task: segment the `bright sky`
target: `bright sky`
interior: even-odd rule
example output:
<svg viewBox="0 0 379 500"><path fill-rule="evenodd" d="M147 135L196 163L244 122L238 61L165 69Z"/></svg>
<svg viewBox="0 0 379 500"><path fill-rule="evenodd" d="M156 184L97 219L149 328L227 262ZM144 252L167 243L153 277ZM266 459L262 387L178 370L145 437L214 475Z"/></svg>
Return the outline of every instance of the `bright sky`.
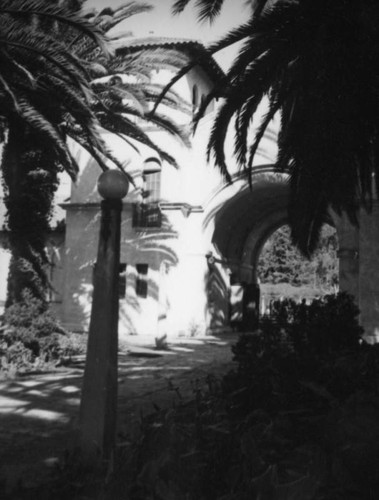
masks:
<svg viewBox="0 0 379 500"><path fill-rule="evenodd" d="M172 17L171 10L174 0L147 0L147 2L154 6L154 10L148 13L137 15L124 22L121 26L123 31L132 31L135 36L159 36L185 38L191 38L203 42L205 45L218 39L223 35L235 27L246 21L249 11L245 4L244 0L225 0L221 15L216 20L211 26L208 22L200 24L196 19L196 11L192 8L193 1L185 10L182 14ZM121 0L87 0L84 6L86 8L94 7L99 10L108 6L114 8L126 3ZM225 69L229 64L236 49L227 49L215 57L221 66Z"/></svg>

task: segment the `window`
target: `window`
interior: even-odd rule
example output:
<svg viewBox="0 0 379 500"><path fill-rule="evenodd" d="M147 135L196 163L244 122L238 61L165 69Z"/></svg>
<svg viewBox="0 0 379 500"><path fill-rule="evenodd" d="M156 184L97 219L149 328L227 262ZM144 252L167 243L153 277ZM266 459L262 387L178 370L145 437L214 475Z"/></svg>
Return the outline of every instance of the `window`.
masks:
<svg viewBox="0 0 379 500"><path fill-rule="evenodd" d="M160 201L161 181L161 172L153 172L155 173L145 174L144 177L144 199L145 203L152 203Z"/></svg>
<svg viewBox="0 0 379 500"><path fill-rule="evenodd" d="M147 279L148 275L148 264L137 264L136 267L137 272L136 287L136 295L139 297L143 298L147 298L148 292L148 283Z"/></svg>
<svg viewBox="0 0 379 500"><path fill-rule="evenodd" d="M148 290L147 281L139 278L137 278L136 285L136 295L139 297L143 298L147 298L147 294Z"/></svg>
<svg viewBox="0 0 379 500"><path fill-rule="evenodd" d="M138 264L136 265L137 273L140 275L147 275L148 273L148 264Z"/></svg>
<svg viewBox="0 0 379 500"><path fill-rule="evenodd" d="M133 227L150 227L152 228L161 226L161 212L158 203L160 199L161 183L161 172L157 172L144 175L144 186L143 190L144 194L144 199L143 203L134 206L133 221Z"/></svg>
<svg viewBox="0 0 379 500"><path fill-rule="evenodd" d="M126 272L127 264L123 263L119 263L119 270L118 291L118 297L120 298L124 298L126 294Z"/></svg>

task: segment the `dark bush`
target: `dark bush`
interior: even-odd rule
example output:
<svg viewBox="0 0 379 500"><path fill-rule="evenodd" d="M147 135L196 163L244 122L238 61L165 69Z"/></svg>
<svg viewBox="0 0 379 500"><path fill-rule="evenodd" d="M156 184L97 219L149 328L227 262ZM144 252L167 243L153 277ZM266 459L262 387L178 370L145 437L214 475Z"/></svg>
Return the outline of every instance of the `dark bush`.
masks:
<svg viewBox="0 0 379 500"><path fill-rule="evenodd" d="M328 474L320 482L319 493L311 498L327 500L340 498L371 499L374 491L378 491L379 483L368 462L379 463L379 449L376 438L378 430L372 424L379 415L379 347L366 344L362 339L362 330L357 321L358 309L347 294L339 294L315 300L309 305L286 301L275 304L271 318L263 318L259 331L241 336L233 348L234 358L238 366L223 379L224 399L228 405L230 418L235 422L245 421L247 416L251 422L251 429L256 427L256 414L270 422L269 433L263 424L261 430L256 435L256 442L265 463L283 470L283 464L298 454L299 449L312 447L321 454ZM370 426L372 439L366 439L365 424Z"/></svg>
<svg viewBox="0 0 379 500"><path fill-rule="evenodd" d="M357 312L345 295L310 304L305 311L293 303L281 304L272 321L266 318L259 332L242 336L233 348L237 367L220 381L212 377L207 378L208 386L194 385L194 398L189 402L179 401L176 406L141 419L139 432L121 437L116 461L111 472L84 471L76 456L69 454L57 477L46 489L45 496L34 495L35 500L44 498L69 499L74 498L154 500L375 500L379 489L376 468L379 458L379 348L359 341L362 332L355 321ZM340 329L326 346L319 344L325 333L321 332L315 341L314 336L323 324L328 329L327 319ZM348 340L341 338L345 327L349 329Z"/></svg>
<svg viewBox="0 0 379 500"><path fill-rule="evenodd" d="M1 363L0 370L7 375L14 375L18 372L28 370L57 362L60 358L83 352L83 348L72 335L65 331L56 319L45 308L40 300L32 296L30 292L26 290L23 294L23 301L13 304L5 310L2 327L0 333L0 359Z"/></svg>
<svg viewBox="0 0 379 500"><path fill-rule="evenodd" d="M332 351L336 351L356 349L362 340L363 330L358 321L359 309L355 304L352 296L344 292L336 294L326 295L321 298L313 300L309 305L303 300L301 304L289 299L282 301L275 301L272 306L272 311L270 317L263 317L261 324L261 329L264 334L270 334L279 327L282 334L286 336L293 344L295 350L302 354L304 350L312 350L318 355L324 355Z"/></svg>

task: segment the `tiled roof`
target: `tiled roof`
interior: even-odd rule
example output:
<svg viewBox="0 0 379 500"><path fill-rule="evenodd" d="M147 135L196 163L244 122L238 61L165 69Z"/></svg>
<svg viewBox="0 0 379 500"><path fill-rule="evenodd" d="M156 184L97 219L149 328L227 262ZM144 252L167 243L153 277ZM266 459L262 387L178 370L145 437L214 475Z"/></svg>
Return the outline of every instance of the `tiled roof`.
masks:
<svg viewBox="0 0 379 500"><path fill-rule="evenodd" d="M146 37L144 38L140 38L121 40L114 45L117 54L121 56L123 52L131 52L145 48L165 48L179 51L187 54L189 58L197 62L208 74L213 80L219 80L225 76L223 71L212 56L202 44L194 40L164 37Z"/></svg>

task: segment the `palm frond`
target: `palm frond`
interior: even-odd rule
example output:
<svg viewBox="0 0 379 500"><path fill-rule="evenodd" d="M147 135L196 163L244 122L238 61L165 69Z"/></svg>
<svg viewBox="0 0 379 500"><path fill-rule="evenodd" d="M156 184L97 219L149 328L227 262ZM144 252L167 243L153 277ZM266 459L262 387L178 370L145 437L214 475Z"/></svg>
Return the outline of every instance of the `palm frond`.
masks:
<svg viewBox="0 0 379 500"><path fill-rule="evenodd" d="M58 77L52 74L47 74L42 81L45 84L52 101L58 103L60 98L64 100L71 116L72 116L76 123L82 126L95 121L95 115L90 107L88 107L83 99L82 93L77 91L76 89L68 85ZM51 106L52 111L51 112L57 115L59 108L56 104Z"/></svg>
<svg viewBox="0 0 379 500"><path fill-rule="evenodd" d="M161 104L167 106L173 110L178 110L184 113L188 114L192 114L192 105L178 93L172 89L162 98ZM153 84L151 83L144 86L143 90L144 94L144 98L149 102L155 103L161 94L162 90L162 84Z"/></svg>
<svg viewBox="0 0 379 500"><path fill-rule="evenodd" d="M32 129L34 129L41 137L45 137L48 142L55 150L61 163L72 178L75 178L77 173L77 166L72 157L65 142L62 138L60 131L44 116L40 113L26 97L22 97L18 99L18 106L20 115Z"/></svg>
<svg viewBox="0 0 379 500"><path fill-rule="evenodd" d="M268 72L265 59L247 69L238 83L227 86L225 94L225 101L215 118L214 125L208 143L208 158L212 153L216 162L224 176L227 169L225 161L224 145L228 128L233 116L237 114L236 128L235 151L239 165L244 167L246 163L247 141L250 120L264 96L269 91L272 80L272 71L276 74L278 61L277 54L269 54L270 62L276 62L267 66L272 70ZM275 106L277 110L281 107Z"/></svg>
<svg viewBox="0 0 379 500"><path fill-rule="evenodd" d="M191 143L189 139L190 133L188 127L184 126L178 126L173 120L166 116L157 114L150 114L143 117L148 121L153 124L158 126L158 128L164 130L173 136L180 139L185 146L190 147Z"/></svg>
<svg viewBox="0 0 379 500"><path fill-rule="evenodd" d="M291 232L291 237L293 242L302 252L308 258L313 254L318 242L322 226L325 222L327 216L328 206L328 201L321 186L309 182L309 175L307 171L308 167L293 160L292 161L289 168L290 172L290 200L288 210Z"/></svg>
<svg viewBox="0 0 379 500"><path fill-rule="evenodd" d="M251 26L252 20L251 18L248 22L232 30L226 35L222 37L219 41L215 42L207 47L208 53L213 54L233 45L248 37L252 35L252 31Z"/></svg>
<svg viewBox="0 0 379 500"><path fill-rule="evenodd" d="M199 21L209 21L211 24L219 14L224 3L224 0L197 0L195 5L198 10L198 17Z"/></svg>
<svg viewBox="0 0 379 500"><path fill-rule="evenodd" d="M270 109L263 118L259 127L255 135L253 144L249 148L249 156L247 166L247 168L249 175L250 180L251 178L252 169L254 158L260 143L263 137L266 132L267 128L279 110L281 106L281 101L274 102L270 102Z"/></svg>
<svg viewBox="0 0 379 500"><path fill-rule="evenodd" d="M124 115L120 113L111 112L103 113L105 112L97 114L101 125L104 129L117 134L121 134L136 141L139 143L149 147L155 151L170 164L176 167L178 166L176 161L173 157L163 150L155 143L148 136L139 126Z"/></svg>
<svg viewBox="0 0 379 500"><path fill-rule="evenodd" d="M204 96L196 113L193 118L193 123L192 121L193 129L194 134L200 121L204 116L207 109L210 103L216 98L225 93L228 82L226 77L216 85L214 87L208 94Z"/></svg>
<svg viewBox="0 0 379 500"><path fill-rule="evenodd" d="M38 67L41 63L41 59L46 59L52 66L49 71L60 71L63 73L78 86L86 86L88 83L88 75L82 63L74 56L68 53L62 45L51 37L43 34L34 32L29 26L23 29L1 29L3 36L0 41L9 52L9 56L20 62L32 75L34 70L38 72Z"/></svg>
<svg viewBox="0 0 379 500"><path fill-rule="evenodd" d="M28 69L25 65L20 63L5 50L0 50L0 62L2 70L4 75L9 72L16 72L12 77L12 81L16 79L16 75L19 74L23 79L25 78L28 82L32 88L36 86L36 79L32 72L28 70Z"/></svg>
<svg viewBox="0 0 379 500"><path fill-rule="evenodd" d="M252 11L256 17L260 16L263 13L264 9L270 5L270 0L253 0L251 1L252 7Z"/></svg>
<svg viewBox="0 0 379 500"><path fill-rule="evenodd" d="M67 130L67 135L70 137L88 152L91 156L98 164L100 168L104 171L108 170L108 166L103 155L94 147L90 141L88 141L87 137L77 129Z"/></svg>
<svg viewBox="0 0 379 500"><path fill-rule="evenodd" d="M95 20L97 20L102 31L106 33L119 24L127 19L136 15L149 12L155 8L151 4L133 1L131 1L122 5L115 9L107 8L104 9L97 14Z"/></svg>
<svg viewBox="0 0 379 500"><path fill-rule="evenodd" d="M152 110L152 113L155 113L158 107L167 93L173 86L176 82L177 82L185 75L198 64L198 63L194 61L187 65L185 67L178 71L178 73L172 78L168 84L166 84L162 90L161 94L157 100Z"/></svg>
<svg viewBox="0 0 379 500"><path fill-rule="evenodd" d="M101 30L92 23L87 21L85 17L81 16L79 12L75 12L72 8L69 8L63 4L59 5L55 3L51 3L40 0L2 0L0 7L0 15L5 14L11 15L16 18L19 17L29 17L33 15L42 18L51 19L69 27L87 36L95 42L97 46L101 47L103 53L110 54L109 48Z"/></svg>
<svg viewBox="0 0 379 500"><path fill-rule="evenodd" d="M172 7L172 13L175 15L180 14L186 7L191 1L192 0L176 0Z"/></svg>
<svg viewBox="0 0 379 500"><path fill-rule="evenodd" d="M214 120L207 147L207 156L208 162L212 156L216 164L222 174L228 182L231 182L231 177L229 173L224 150L224 145L230 122L235 112L234 103L226 100L219 109Z"/></svg>
<svg viewBox="0 0 379 500"><path fill-rule="evenodd" d="M14 93L4 78L3 78L0 73L0 84L3 88L5 92L5 94L9 97L13 107L14 111L19 112L19 107L17 99Z"/></svg>

